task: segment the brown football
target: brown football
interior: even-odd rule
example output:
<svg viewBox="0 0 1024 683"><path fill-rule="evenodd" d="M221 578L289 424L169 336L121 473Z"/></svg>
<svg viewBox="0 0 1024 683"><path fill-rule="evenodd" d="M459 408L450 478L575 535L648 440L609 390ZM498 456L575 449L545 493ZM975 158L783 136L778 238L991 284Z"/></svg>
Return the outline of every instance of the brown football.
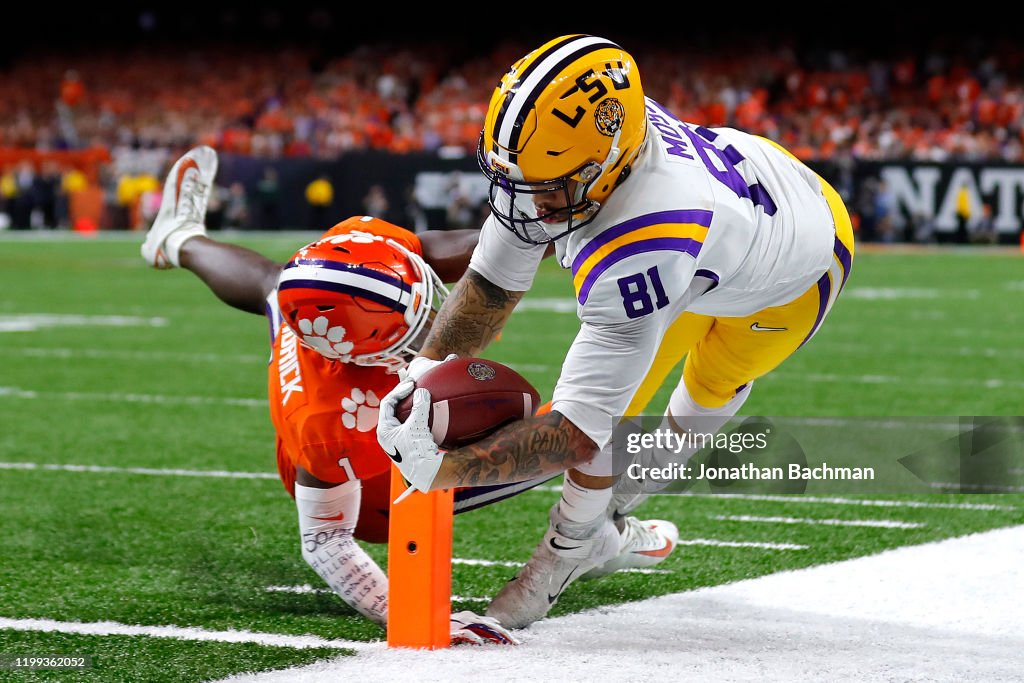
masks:
<svg viewBox="0 0 1024 683"><path fill-rule="evenodd" d="M540 404L540 396L536 389L516 371L498 362L479 358L468 357L451 360L435 367L423 375L416 388L426 388L431 394L431 406L429 422L435 442L442 448L450 450L476 442L508 423L534 415ZM398 402L395 415L404 423L412 407L412 394Z"/></svg>

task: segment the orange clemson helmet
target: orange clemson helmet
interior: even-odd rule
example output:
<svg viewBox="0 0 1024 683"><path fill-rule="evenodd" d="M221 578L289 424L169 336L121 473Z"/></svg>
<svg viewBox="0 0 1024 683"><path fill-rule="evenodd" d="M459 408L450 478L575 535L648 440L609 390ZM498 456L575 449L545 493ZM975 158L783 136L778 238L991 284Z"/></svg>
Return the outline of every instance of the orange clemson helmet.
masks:
<svg viewBox="0 0 1024 683"><path fill-rule="evenodd" d="M322 238L300 249L285 265L278 279L277 300L284 320L303 344L328 358L363 366L383 366L393 373L405 366L418 351L426 335L428 324L448 293L447 288L422 258L396 241L374 233L355 230Z"/></svg>

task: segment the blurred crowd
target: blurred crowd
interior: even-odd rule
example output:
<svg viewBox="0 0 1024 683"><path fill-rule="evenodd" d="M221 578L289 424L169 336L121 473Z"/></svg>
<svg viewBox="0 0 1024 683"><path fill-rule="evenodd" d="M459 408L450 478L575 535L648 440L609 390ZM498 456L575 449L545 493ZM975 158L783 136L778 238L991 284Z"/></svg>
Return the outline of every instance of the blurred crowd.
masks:
<svg viewBox="0 0 1024 683"><path fill-rule="evenodd" d="M80 52L75 56L44 53L25 56L0 69L0 220L18 225L53 226L68 215L69 192L90 187L101 193L85 203L114 205L119 228L144 226L159 203L159 183L174 155L194 144L210 144L221 151L265 159L297 158L334 159L352 150L433 151L447 157L473 153L490 95L500 75L533 45L506 42L469 58L452 45L365 45L337 57L297 47L269 50L226 46L183 49L141 48ZM971 46L937 44L934 49L867 57L852 50L800 51L790 46L748 43L741 49L700 50L643 44L626 46L638 61L646 92L682 118L709 126L735 126L779 141L804 160L844 163L854 160L1024 161L1024 46L992 41ZM218 189L214 202L228 225L254 224L244 188L237 185ZM33 150L33 160L2 152ZM93 163L79 163L82 151L88 149Z"/></svg>
<svg viewBox="0 0 1024 683"><path fill-rule="evenodd" d="M451 45L425 45L414 49L382 45L359 47L343 57L325 59L301 49L248 51L225 47L186 51L94 52L74 58L51 56L25 58L0 75L0 147L66 148L95 146L182 147L201 141L224 150L265 157L298 156L333 158L351 149L374 148L399 152L446 149L473 151L491 91L505 68L532 46L505 42L486 55L458 59ZM857 158L939 160L950 158L1020 161L1024 158L1024 46L995 44L967 52L950 45L921 53L867 59L843 50L800 55L790 47L745 45L745 49L691 52L675 47L629 46L640 65L646 92L682 118L711 126L732 125L776 139L807 159L828 159L847 151Z"/></svg>

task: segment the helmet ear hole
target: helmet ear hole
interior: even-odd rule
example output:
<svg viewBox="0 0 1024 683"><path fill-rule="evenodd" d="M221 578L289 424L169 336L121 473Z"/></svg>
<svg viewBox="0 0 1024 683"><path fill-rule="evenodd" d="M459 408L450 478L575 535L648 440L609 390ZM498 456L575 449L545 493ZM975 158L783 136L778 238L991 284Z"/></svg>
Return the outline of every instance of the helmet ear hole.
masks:
<svg viewBox="0 0 1024 683"><path fill-rule="evenodd" d="M350 250L338 245L333 246L334 251L338 251L347 254L351 254L352 252Z"/></svg>
<svg viewBox="0 0 1024 683"><path fill-rule="evenodd" d="M319 305L315 307L317 308L317 310L321 312L327 312L333 310L334 310L335 306L331 305Z"/></svg>

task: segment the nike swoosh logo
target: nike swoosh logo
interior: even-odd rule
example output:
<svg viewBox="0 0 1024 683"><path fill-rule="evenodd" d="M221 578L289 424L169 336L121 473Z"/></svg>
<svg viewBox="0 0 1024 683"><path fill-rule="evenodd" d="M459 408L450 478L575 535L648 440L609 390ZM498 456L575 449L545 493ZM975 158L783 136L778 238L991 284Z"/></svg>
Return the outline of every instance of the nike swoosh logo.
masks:
<svg viewBox="0 0 1024 683"><path fill-rule="evenodd" d="M568 583L573 577L574 573L578 570L580 565L576 565L566 577L554 595L549 593L547 597L550 605L553 605L557 600Z"/></svg>
<svg viewBox="0 0 1024 683"><path fill-rule="evenodd" d="M177 208L184 177L187 171L194 168L198 174L199 170L197 163L194 159L188 158L182 164L177 173L175 200L174 205L176 211Z"/></svg>
<svg viewBox="0 0 1024 683"><path fill-rule="evenodd" d="M340 513L334 516L328 517L312 517L315 519L323 521L343 521L345 517L344 513Z"/></svg>
<svg viewBox="0 0 1024 683"><path fill-rule="evenodd" d="M789 328L779 327L766 327L760 326L758 322L754 322L750 327L751 330L756 331L787 331Z"/></svg>
<svg viewBox="0 0 1024 683"><path fill-rule="evenodd" d="M560 550L572 550L577 549L581 547L580 545L574 546L563 546L558 544L556 538L552 537L550 540L550 545L554 548Z"/></svg>

